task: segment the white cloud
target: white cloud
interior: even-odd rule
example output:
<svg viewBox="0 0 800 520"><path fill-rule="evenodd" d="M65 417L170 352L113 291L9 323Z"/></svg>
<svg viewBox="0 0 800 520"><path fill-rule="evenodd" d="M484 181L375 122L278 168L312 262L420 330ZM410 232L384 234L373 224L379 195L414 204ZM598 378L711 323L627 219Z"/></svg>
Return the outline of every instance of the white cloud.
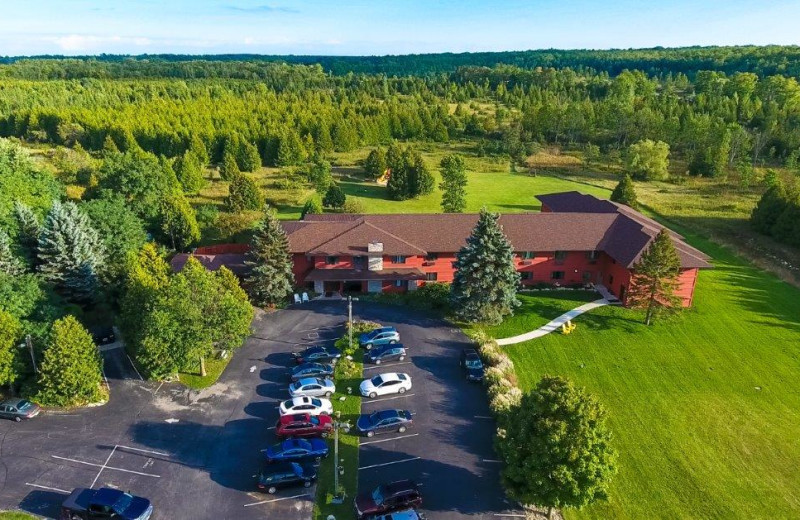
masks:
<svg viewBox="0 0 800 520"><path fill-rule="evenodd" d="M127 45L132 45L138 47L144 47L152 45L152 40L145 37L98 36L96 35L87 35L72 34L63 36L47 37L42 39L53 44L65 51L85 51L97 49L101 49L108 46Z"/></svg>

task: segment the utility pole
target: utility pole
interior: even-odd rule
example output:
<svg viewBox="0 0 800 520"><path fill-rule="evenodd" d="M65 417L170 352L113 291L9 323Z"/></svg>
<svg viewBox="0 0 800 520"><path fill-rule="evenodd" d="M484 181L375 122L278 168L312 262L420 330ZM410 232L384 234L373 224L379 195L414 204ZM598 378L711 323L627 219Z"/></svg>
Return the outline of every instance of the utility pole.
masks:
<svg viewBox="0 0 800 520"><path fill-rule="evenodd" d="M340 422L341 412L336 410L333 424L334 430L334 501L339 500L339 501L333 503L342 503L344 499L344 492L339 496L339 476L344 474L344 469L339 458L339 429L342 428L346 434L350 429L349 423L344 423Z"/></svg>
<svg viewBox="0 0 800 520"><path fill-rule="evenodd" d="M348 294L348 329L349 349L352 353L353 343L353 333L352 304L353 301L359 301L359 298L354 298Z"/></svg>
<svg viewBox="0 0 800 520"><path fill-rule="evenodd" d="M29 349L30 354L34 371L36 373L38 373L38 369L36 363L33 346L32 339L30 334L29 334L27 335L26 336L26 343Z"/></svg>

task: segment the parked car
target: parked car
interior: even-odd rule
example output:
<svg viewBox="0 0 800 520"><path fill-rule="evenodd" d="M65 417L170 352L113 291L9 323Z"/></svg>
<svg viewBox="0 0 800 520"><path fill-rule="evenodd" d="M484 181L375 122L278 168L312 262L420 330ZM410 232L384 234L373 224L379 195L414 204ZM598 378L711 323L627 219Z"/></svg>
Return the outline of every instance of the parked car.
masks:
<svg viewBox="0 0 800 520"><path fill-rule="evenodd" d="M281 488L301 485L305 487L310 487L317 478L317 471L312 464L301 464L294 462L278 462L280 463L267 464L258 475L257 488L270 494L274 494Z"/></svg>
<svg viewBox="0 0 800 520"><path fill-rule="evenodd" d="M334 374L334 368L331 364L313 363L304 363L292 368L290 375L290 379L292 382L309 377L332 378Z"/></svg>
<svg viewBox="0 0 800 520"><path fill-rule="evenodd" d="M362 396L373 398L383 395L394 394L402 394L411 389L412 385L410 375L403 373L385 373L363 381L360 385L360 392Z"/></svg>
<svg viewBox="0 0 800 520"><path fill-rule="evenodd" d="M483 381L484 375L484 367L476 349L463 349L461 355L460 364L465 373L465 376L468 381L474 381L479 382Z"/></svg>
<svg viewBox="0 0 800 520"><path fill-rule="evenodd" d="M276 425L276 434L279 438L318 437L327 437L333 429L332 417L325 415L320 415L316 416L304 413L281 416Z"/></svg>
<svg viewBox="0 0 800 520"><path fill-rule="evenodd" d="M426 516L421 512L419 512L414 509L407 509L400 511L396 511L389 513L369 516L367 520L426 520Z"/></svg>
<svg viewBox="0 0 800 520"><path fill-rule="evenodd" d="M99 346L114 343L116 340L116 335L112 326L97 326L89 328L89 331L95 344Z"/></svg>
<svg viewBox="0 0 800 520"><path fill-rule="evenodd" d="M369 332L360 334L359 339L359 345L366 350L370 350L375 346L386 344L394 344L400 342L400 335L394 327L382 327Z"/></svg>
<svg viewBox="0 0 800 520"><path fill-rule="evenodd" d="M18 422L22 421L24 419L31 419L41 413L41 408L36 404L24 399L12 398L0 402L0 417Z"/></svg>
<svg viewBox="0 0 800 520"><path fill-rule="evenodd" d="M311 459L316 461L328 456L329 450L327 443L323 439L317 438L309 439L287 439L262 451L269 462L294 462L307 460Z"/></svg>
<svg viewBox="0 0 800 520"><path fill-rule="evenodd" d="M372 349L367 352L364 357L364 361L368 363L379 364L383 362L395 360L401 361L405 359L406 355L406 351L403 345L399 343L394 344L388 344L379 346Z"/></svg>
<svg viewBox="0 0 800 520"><path fill-rule="evenodd" d="M64 520L99 520L103 519L136 520L148 520L153 512L153 506L148 499L134 496L119 490L107 488L94 489L78 488L73 490L69 497L62 503L60 518Z"/></svg>
<svg viewBox="0 0 800 520"><path fill-rule="evenodd" d="M371 515L377 515L413 507L419 507L422 503L422 497L417 484L409 479L377 486L374 490L359 494L355 499L354 504L357 517L363 519Z"/></svg>
<svg viewBox="0 0 800 520"><path fill-rule="evenodd" d="M336 391L334 382L330 379L308 378L304 378L289 385L289 393L291 397L307 396L310 397L330 397Z"/></svg>
<svg viewBox="0 0 800 520"><path fill-rule="evenodd" d="M299 352L293 352L292 354L297 364L310 363L328 363L334 365L341 357L341 350L335 347L313 346Z"/></svg>
<svg viewBox="0 0 800 520"><path fill-rule="evenodd" d="M326 415L331 415L333 411L331 402L327 399L322 398L302 397L296 397L282 402L279 407L280 416L301 413L306 413L315 416L323 414Z"/></svg>
<svg viewBox="0 0 800 520"><path fill-rule="evenodd" d="M361 414L356 421L356 429L359 434L371 437L377 434L396 431L402 433L412 426L413 422L412 418L413 414L406 410L400 410L389 409L374 412L370 414Z"/></svg>

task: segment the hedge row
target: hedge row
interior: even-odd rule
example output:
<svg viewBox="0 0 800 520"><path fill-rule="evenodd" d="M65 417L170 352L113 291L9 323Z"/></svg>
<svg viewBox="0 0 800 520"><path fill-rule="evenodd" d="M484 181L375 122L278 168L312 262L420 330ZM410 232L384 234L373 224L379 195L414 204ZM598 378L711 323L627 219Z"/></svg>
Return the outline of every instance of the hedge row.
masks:
<svg viewBox="0 0 800 520"><path fill-rule="evenodd" d="M522 392L518 385L518 381L513 361L502 350L494 339L482 332L475 332L472 337L478 345L478 352L486 366L485 377L490 408L502 430L508 411L519 404L522 397Z"/></svg>

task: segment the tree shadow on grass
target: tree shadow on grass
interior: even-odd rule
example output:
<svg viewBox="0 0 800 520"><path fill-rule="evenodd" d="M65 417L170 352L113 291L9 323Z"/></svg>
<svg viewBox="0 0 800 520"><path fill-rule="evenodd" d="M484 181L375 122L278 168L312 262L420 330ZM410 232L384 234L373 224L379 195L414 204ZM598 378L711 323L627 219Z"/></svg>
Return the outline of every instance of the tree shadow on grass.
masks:
<svg viewBox="0 0 800 520"><path fill-rule="evenodd" d="M388 196L386 189L386 187L375 184L371 184L348 181L341 181L340 185L347 196L356 196L364 198L388 200L392 200Z"/></svg>

